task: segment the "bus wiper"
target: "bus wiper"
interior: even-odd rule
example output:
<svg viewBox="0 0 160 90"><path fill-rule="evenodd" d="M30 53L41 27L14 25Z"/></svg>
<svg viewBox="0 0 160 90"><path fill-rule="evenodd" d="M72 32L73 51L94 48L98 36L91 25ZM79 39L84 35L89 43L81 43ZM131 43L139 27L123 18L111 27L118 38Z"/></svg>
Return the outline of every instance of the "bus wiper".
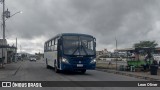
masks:
<svg viewBox="0 0 160 90"><path fill-rule="evenodd" d="M79 48L78 46L72 54L73 56L75 53Z"/></svg>
<svg viewBox="0 0 160 90"><path fill-rule="evenodd" d="M82 47L83 49L87 56L89 54L87 52L83 45L81 45L81 49ZM79 51L79 48L78 46L72 54L73 56L78 49Z"/></svg>

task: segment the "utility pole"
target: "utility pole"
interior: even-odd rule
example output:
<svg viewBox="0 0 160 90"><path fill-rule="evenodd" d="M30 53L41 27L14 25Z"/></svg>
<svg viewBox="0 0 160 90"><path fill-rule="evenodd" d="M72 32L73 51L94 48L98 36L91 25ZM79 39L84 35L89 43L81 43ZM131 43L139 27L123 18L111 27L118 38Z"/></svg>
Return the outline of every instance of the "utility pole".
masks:
<svg viewBox="0 0 160 90"><path fill-rule="evenodd" d="M17 60L17 37L16 39L16 46L15 57L15 63Z"/></svg>
<svg viewBox="0 0 160 90"><path fill-rule="evenodd" d="M116 46L116 51L117 49L117 38L115 36Z"/></svg>
<svg viewBox="0 0 160 90"><path fill-rule="evenodd" d="M2 2L3 8L2 15L2 19L3 23L2 21L3 31L3 42L7 41L6 40L5 35L5 30L6 26L5 21L11 17L19 13L23 13L21 11L14 13L16 14L10 15L10 11L7 10L9 9L5 10L5 0L0 0L1 4ZM16 39L16 51L15 56L16 54L17 56L17 37ZM4 50L3 52L3 47L2 49L2 57L3 57L7 58L7 56L5 57L3 54ZM15 57L15 62L17 60L16 56ZM4 44L5 46L5 43Z"/></svg>
<svg viewBox="0 0 160 90"><path fill-rule="evenodd" d="M2 16L3 24L3 40L5 40L5 0L2 0L3 8Z"/></svg>
<svg viewBox="0 0 160 90"><path fill-rule="evenodd" d="M117 69L117 62L118 56L118 52L117 52L116 53L116 58L117 56L116 61L116 71ZM116 46L116 51L117 51L117 39L115 36Z"/></svg>
<svg viewBox="0 0 160 90"><path fill-rule="evenodd" d="M2 0L3 8L2 16L3 24L3 41L5 38L5 13L4 15L5 9L5 0Z"/></svg>
<svg viewBox="0 0 160 90"><path fill-rule="evenodd" d="M16 39L16 61L17 59L17 37Z"/></svg>
<svg viewBox="0 0 160 90"><path fill-rule="evenodd" d="M21 44L20 46L20 53L22 53L21 48L22 50Z"/></svg>
<svg viewBox="0 0 160 90"><path fill-rule="evenodd" d="M2 17L2 21L3 33L3 40L2 44L5 45L5 13L4 15L5 9L5 0L0 0L0 2L1 2L3 6ZM3 68L4 60L5 60L4 51L2 47L2 66Z"/></svg>

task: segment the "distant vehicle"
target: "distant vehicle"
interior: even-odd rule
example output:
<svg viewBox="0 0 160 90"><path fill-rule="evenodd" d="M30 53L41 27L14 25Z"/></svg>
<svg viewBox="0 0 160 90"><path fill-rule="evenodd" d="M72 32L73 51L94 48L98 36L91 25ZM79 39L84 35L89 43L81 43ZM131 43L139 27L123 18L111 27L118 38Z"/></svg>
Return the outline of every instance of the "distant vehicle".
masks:
<svg viewBox="0 0 160 90"><path fill-rule="evenodd" d="M125 52L120 52L118 53L119 57L124 58L128 57L127 56L127 53Z"/></svg>
<svg viewBox="0 0 160 90"><path fill-rule="evenodd" d="M30 56L29 60L32 61L36 61L37 60L35 56Z"/></svg>
<svg viewBox="0 0 160 90"><path fill-rule="evenodd" d="M44 59L46 60L46 64L47 68L50 67L50 66L55 68L55 72L63 71L65 70L76 71L80 71L83 73L85 73L87 69L94 70L96 66L96 46L96 40L93 36L84 34L66 33L62 33L64 34L60 34L52 38L45 42L44 47Z"/></svg>
<svg viewBox="0 0 160 90"><path fill-rule="evenodd" d="M17 53L17 55L16 56L18 60L22 60L22 57L21 53Z"/></svg>

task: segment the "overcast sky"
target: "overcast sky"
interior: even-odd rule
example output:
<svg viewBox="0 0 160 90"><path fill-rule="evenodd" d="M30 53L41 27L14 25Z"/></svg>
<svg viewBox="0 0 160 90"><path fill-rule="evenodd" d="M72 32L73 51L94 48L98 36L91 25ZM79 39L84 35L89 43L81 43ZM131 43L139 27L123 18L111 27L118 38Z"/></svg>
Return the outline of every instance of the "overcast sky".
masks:
<svg viewBox="0 0 160 90"><path fill-rule="evenodd" d="M97 50L100 50L104 48L111 50L115 49L115 37L117 38L118 44L118 48L128 48L132 47L134 43L144 40L156 40L157 43L160 44L160 0L6 0L6 6L11 12L13 14L18 11L22 11L22 14L18 14L14 16L6 21L6 36L8 43L12 45L15 41L16 37L18 38L18 48L21 44L23 51L31 53L39 52L43 52L43 45L46 40L60 33L83 33L92 35L97 38ZM0 12L2 12L2 4L0 4ZM2 39L2 30L0 30L1 37Z"/></svg>

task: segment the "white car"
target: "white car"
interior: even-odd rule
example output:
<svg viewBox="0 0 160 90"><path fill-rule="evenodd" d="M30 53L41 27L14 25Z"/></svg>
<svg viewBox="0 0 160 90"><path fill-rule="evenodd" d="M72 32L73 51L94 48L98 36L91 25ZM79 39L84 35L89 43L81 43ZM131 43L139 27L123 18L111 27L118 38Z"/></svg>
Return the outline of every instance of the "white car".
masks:
<svg viewBox="0 0 160 90"><path fill-rule="evenodd" d="M36 58L34 57L30 57L30 61L36 61Z"/></svg>

